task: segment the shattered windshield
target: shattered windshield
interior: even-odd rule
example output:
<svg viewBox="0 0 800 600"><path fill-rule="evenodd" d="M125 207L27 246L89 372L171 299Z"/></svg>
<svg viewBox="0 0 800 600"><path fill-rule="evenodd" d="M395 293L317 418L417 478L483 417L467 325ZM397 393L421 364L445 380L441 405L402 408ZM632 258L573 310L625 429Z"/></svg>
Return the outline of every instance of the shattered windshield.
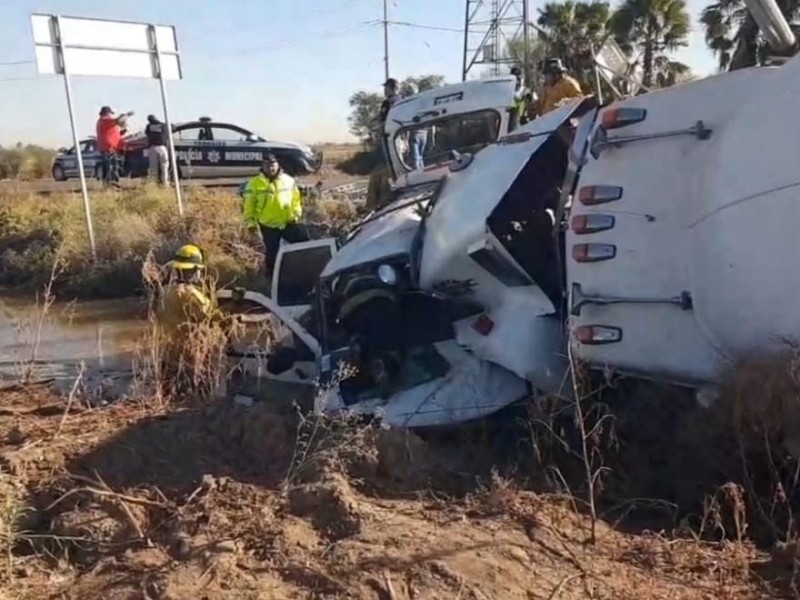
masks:
<svg viewBox="0 0 800 600"><path fill-rule="evenodd" d="M395 149L404 169L409 171L441 167L453 159L452 152L465 153L473 153L499 138L500 116L495 110L484 110L466 114L457 115L403 128L398 131L394 138Z"/></svg>

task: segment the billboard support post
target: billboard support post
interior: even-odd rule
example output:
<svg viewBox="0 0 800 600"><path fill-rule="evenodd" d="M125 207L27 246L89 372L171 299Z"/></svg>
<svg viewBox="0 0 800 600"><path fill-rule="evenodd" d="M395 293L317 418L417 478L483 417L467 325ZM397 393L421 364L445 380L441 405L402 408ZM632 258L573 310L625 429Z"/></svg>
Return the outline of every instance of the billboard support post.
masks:
<svg viewBox="0 0 800 600"><path fill-rule="evenodd" d="M168 152L173 163L173 180L179 215L183 216L184 212L165 84L165 79L182 80L180 57L175 28L171 26L114 20L85 18L33 13L31 22L37 69L40 74L63 76L70 122L80 180L88 234L93 259L96 259L96 246L89 198L71 88L71 76L133 77L159 80L168 138Z"/></svg>
<svg viewBox="0 0 800 600"><path fill-rule="evenodd" d="M172 123L169 115L168 106L167 93L164 79L162 75L161 55L155 26L151 25L149 27L153 47L157 73L160 87L168 144L168 148L169 162L178 210L180 216L184 217L184 210L181 191L178 164L174 143L172 128Z"/></svg>
<svg viewBox="0 0 800 600"><path fill-rule="evenodd" d="M80 141L75 120L73 103L69 72L67 62L64 57L61 39L60 17L53 16L50 23L56 47L56 51L64 83L68 110L71 129L76 156L85 215L86 226L91 250L92 260L96 262L97 258L97 252L86 179Z"/></svg>

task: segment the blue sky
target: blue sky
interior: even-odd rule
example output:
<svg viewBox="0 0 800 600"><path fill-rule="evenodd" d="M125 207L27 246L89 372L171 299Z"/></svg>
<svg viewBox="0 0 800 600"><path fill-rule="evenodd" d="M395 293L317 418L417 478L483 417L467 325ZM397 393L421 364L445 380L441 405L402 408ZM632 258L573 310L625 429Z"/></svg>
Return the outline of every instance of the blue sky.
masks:
<svg viewBox="0 0 800 600"><path fill-rule="evenodd" d="M34 12L175 24L181 49L184 79L168 83L171 117L176 121L206 116L236 122L269 138L306 142L347 141L348 96L357 88L379 91L383 76L383 40L381 26L367 23L383 18L380 0L117 0L1 0L0 11L0 145L21 141L56 146L69 144L71 138L62 79L37 76L34 63L5 65L1 63L33 61L30 14ZM390 28L390 64L392 75L398 78L440 72L450 81L460 80L463 38L458 32L413 28L397 25ZM156 81L134 79L73 77L73 89L78 125L83 136L92 132L99 105L108 104L118 110L135 110L134 126L142 125L148 113L161 113L160 95ZM464 0L393 0L390 4L390 20L418 23L437 27L457 29L463 28ZM714 71L714 59L706 49L697 19L707 0L687 0L694 23L690 47L677 55L700 75ZM532 16L544 1L530 0Z"/></svg>

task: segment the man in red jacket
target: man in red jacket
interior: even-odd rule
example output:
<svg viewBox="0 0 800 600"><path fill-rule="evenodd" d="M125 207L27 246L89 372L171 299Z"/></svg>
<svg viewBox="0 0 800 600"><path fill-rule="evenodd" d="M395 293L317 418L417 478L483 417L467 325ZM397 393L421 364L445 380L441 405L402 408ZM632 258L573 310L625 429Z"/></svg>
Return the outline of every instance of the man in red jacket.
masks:
<svg viewBox="0 0 800 600"><path fill-rule="evenodd" d="M98 120L96 124L96 133L98 148L102 155L102 167L104 184L119 187L119 169L123 142L122 137L124 132L123 128L128 117L133 115L133 112L128 112L117 117L112 109L108 106L103 106L100 111Z"/></svg>

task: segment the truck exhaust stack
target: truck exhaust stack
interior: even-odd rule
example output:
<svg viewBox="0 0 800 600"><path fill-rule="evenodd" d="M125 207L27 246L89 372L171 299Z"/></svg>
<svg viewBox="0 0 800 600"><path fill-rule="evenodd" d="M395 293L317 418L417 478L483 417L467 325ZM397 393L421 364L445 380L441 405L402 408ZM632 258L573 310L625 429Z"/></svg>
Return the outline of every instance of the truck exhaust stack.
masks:
<svg viewBox="0 0 800 600"><path fill-rule="evenodd" d="M745 0L745 4L769 45L774 51L783 54L792 52L797 44L797 39L779 8L775 0Z"/></svg>

